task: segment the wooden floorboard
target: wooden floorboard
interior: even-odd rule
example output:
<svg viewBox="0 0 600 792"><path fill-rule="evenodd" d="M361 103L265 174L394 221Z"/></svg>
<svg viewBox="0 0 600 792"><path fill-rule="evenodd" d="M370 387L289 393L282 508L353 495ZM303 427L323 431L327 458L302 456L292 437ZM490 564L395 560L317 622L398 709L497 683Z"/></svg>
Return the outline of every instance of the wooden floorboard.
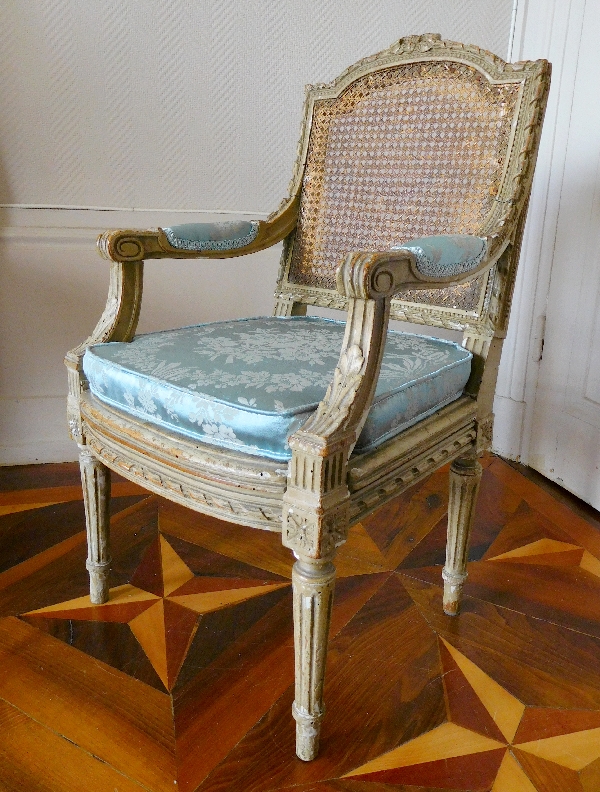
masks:
<svg viewBox="0 0 600 792"><path fill-rule="evenodd" d="M68 740L42 725L5 701L0 700L0 791L5 792L58 792L74 789L87 789L96 792L141 792L145 788L116 770L109 764L86 752Z"/></svg>
<svg viewBox="0 0 600 792"><path fill-rule="evenodd" d="M77 464L0 468L0 791L51 792L161 792L178 788L185 792L580 792L600 792L600 514L520 468L490 456L486 458L470 553L470 572L461 616L452 619L442 613L441 565L444 561L448 474L445 467L354 527L337 557L338 578L330 638L325 695L327 707L319 759L308 764L294 756L291 558L277 534L239 527L183 509L114 477L111 524L113 559L109 602L93 607L87 596L85 524Z"/></svg>

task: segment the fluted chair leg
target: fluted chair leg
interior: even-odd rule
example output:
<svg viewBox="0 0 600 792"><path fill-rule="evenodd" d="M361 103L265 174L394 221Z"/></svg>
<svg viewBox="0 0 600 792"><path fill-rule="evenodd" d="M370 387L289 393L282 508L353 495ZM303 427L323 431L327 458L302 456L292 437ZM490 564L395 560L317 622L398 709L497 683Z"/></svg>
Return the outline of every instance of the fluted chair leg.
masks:
<svg viewBox="0 0 600 792"><path fill-rule="evenodd" d="M292 573L294 606L295 674L295 700L293 706L293 715L296 721L296 752L299 758L305 761L313 760L318 753L321 722L324 714L323 691L330 621L335 579L335 567L330 557L317 560L299 556Z"/></svg>
<svg viewBox="0 0 600 792"><path fill-rule="evenodd" d="M90 578L90 599L93 604L102 604L108 600L108 575L110 564L109 532L110 524L110 470L93 455L86 446L81 446L79 455L86 520L88 555L86 565Z"/></svg>
<svg viewBox="0 0 600 792"><path fill-rule="evenodd" d="M446 560L442 575L444 582L443 610L447 615L457 615L460 609L463 585L467 577L467 562L470 536L482 472L482 468L475 455L457 459L452 464L450 470L450 480Z"/></svg>

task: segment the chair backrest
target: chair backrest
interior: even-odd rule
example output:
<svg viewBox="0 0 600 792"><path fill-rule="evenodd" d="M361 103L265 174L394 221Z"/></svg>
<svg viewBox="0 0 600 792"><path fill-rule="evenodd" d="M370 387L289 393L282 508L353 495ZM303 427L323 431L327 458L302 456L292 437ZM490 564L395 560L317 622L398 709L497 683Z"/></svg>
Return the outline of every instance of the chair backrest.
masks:
<svg viewBox="0 0 600 792"><path fill-rule="evenodd" d="M551 70L546 61L509 64L479 48L442 40L436 35L405 37L383 52L355 64L329 85L309 86L295 174L291 185L290 200L300 200L297 228L285 246L277 294L295 302L345 309L346 302L335 290L335 271L348 252L355 250L381 251L415 238L439 234L472 234L487 237L497 253L505 252L490 272L463 284L440 290L406 292L392 302L392 317L437 326L493 333L507 316L525 213Z"/></svg>

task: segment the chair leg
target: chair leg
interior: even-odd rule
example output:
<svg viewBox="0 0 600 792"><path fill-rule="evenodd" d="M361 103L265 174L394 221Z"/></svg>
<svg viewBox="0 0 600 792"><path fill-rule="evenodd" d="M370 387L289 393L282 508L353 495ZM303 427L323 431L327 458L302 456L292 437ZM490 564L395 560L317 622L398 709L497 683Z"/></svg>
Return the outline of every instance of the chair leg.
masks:
<svg viewBox="0 0 600 792"><path fill-rule="evenodd" d="M297 556L292 575L294 603L295 679L295 699L292 710L296 723L296 752L299 758L305 761L313 760L318 753L321 722L324 714L323 693L328 637L336 571L331 557L318 559Z"/></svg>
<svg viewBox="0 0 600 792"><path fill-rule="evenodd" d="M463 585L467 577L467 563L470 535L474 517L477 498L482 472L482 468L475 455L455 459L450 468L450 480L446 560L442 575L444 582L443 610L447 615L457 615L460 608Z"/></svg>
<svg viewBox="0 0 600 792"><path fill-rule="evenodd" d="M86 565L90 578L90 599L93 604L102 604L108 600L108 575L110 564L109 532L110 522L110 470L93 455L86 446L80 446L79 457L86 519L88 554Z"/></svg>

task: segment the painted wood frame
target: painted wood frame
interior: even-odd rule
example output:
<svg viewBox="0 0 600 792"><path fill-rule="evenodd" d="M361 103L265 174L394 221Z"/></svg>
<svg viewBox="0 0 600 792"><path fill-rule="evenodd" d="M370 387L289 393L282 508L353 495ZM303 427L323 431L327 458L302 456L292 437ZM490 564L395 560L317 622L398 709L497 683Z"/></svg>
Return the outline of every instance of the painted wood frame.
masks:
<svg viewBox="0 0 600 792"><path fill-rule="evenodd" d="M297 724L297 755L307 761L317 756L323 708L322 693L335 568L333 562L336 547L345 541L348 527L448 461L452 463L447 563L444 568L444 608L448 614L457 614L466 571L468 544L481 470L476 456L491 445L492 405L499 360L507 324L519 250L551 71L546 61L509 64L481 50L428 35L406 37L385 51L355 64L330 85L308 88L304 122L289 198L265 221L260 222L257 237L248 246L228 251L199 252L172 248L163 230L113 230L99 237L100 252L111 261L110 287L105 311L89 339L65 356L69 375L68 415L71 434L80 446L89 539L89 565L92 602L104 602L108 595L107 569L110 563L107 510L110 468L167 498L225 520L279 532L297 559L293 573L296 662L296 695L293 711ZM320 99L336 96L357 78L393 65L424 60L463 62L479 70L489 81L518 83L520 94L498 198L480 230L487 243L487 254L476 269L461 277L429 278L418 272L413 254L406 250L349 252L337 271L337 291L298 286L287 279L297 219L313 109ZM340 357L328 390L313 415L288 439L293 455L288 465L195 442L110 408L92 397L82 367L83 354L92 343L133 340L141 306L143 260L147 258L215 258L244 255L285 240L276 294L276 316L305 314L308 303L347 310L346 329ZM463 397L370 452L360 455L352 453L374 396L390 317L464 330L464 344L474 355L471 377ZM438 289L464 282L478 275L486 275L485 299L476 314L404 302L395 296L407 289Z"/></svg>

